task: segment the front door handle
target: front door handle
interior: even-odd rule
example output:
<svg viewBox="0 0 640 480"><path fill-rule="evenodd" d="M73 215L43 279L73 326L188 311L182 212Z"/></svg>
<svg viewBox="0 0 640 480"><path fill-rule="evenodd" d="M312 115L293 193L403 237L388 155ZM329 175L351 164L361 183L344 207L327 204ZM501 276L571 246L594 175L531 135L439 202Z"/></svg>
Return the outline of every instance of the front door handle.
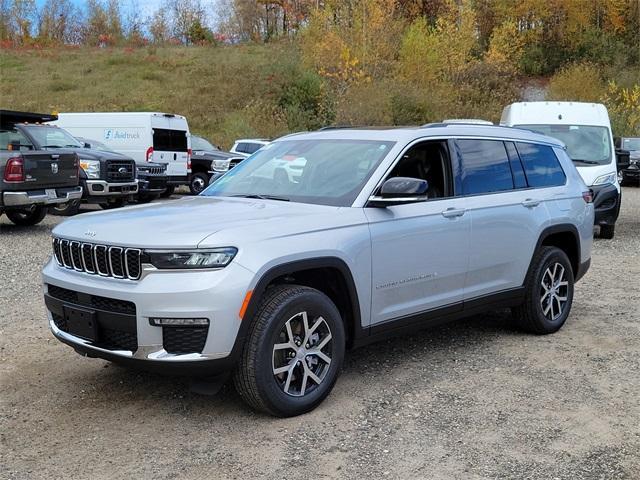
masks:
<svg viewBox="0 0 640 480"><path fill-rule="evenodd" d="M451 218L460 217L465 214L466 210L467 209L458 209L451 207L441 212L444 218Z"/></svg>
<svg viewBox="0 0 640 480"><path fill-rule="evenodd" d="M528 198L522 202L522 205L527 208L533 208L539 205L541 202L540 200Z"/></svg>

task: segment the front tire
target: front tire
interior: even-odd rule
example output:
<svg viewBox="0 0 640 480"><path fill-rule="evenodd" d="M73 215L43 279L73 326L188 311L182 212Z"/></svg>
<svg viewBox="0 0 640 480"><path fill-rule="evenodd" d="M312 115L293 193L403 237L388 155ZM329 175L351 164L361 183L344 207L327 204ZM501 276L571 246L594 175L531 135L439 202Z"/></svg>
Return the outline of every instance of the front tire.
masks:
<svg viewBox="0 0 640 480"><path fill-rule="evenodd" d="M611 225L602 225L600 226L600 230L599 237L603 239L613 239L615 235L615 224Z"/></svg>
<svg viewBox="0 0 640 480"><path fill-rule="evenodd" d="M312 288L294 285L272 287L267 291L252 321L239 364L234 373L234 383L238 392L249 405L255 409L280 417L296 416L312 410L327 397L334 385L341 370L345 349L345 333L343 321L334 303L324 293Z"/></svg>
<svg viewBox="0 0 640 480"><path fill-rule="evenodd" d="M75 215L79 212L80 206L80 200L73 200L68 202L54 205L49 208L49 213L59 216L71 216Z"/></svg>
<svg viewBox="0 0 640 480"><path fill-rule="evenodd" d="M537 334L548 334L556 332L564 325L571 309L574 290L574 276L571 264L565 252L556 247L542 247L534 256L525 284L526 293L523 304L513 309L514 320L522 330Z"/></svg>
<svg viewBox="0 0 640 480"><path fill-rule="evenodd" d="M30 210L9 210L5 212L10 221L19 226L32 226L41 222L45 217L48 209L44 206L37 206Z"/></svg>
<svg viewBox="0 0 640 480"><path fill-rule="evenodd" d="M192 174L189 185L190 191L192 195L199 195L209 184L209 175L200 171L199 173Z"/></svg>
<svg viewBox="0 0 640 480"><path fill-rule="evenodd" d="M115 198L117 199L112 199L107 202L108 203L103 203L99 204L102 209L107 209L105 210L111 209L120 208L126 205L127 203L127 199L125 198Z"/></svg>

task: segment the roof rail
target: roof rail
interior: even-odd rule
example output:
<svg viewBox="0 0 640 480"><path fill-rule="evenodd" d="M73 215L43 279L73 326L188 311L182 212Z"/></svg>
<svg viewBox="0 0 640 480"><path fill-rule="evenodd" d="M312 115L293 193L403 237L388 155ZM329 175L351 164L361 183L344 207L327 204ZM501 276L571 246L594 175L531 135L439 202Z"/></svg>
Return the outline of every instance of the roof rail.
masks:
<svg viewBox="0 0 640 480"><path fill-rule="evenodd" d="M470 119L446 119L441 122L447 124L465 124L488 125L494 125L493 122L483 119L468 118Z"/></svg>
<svg viewBox="0 0 640 480"><path fill-rule="evenodd" d="M330 126L325 126L318 129L317 131L333 130L340 129L342 129L361 128L361 126L351 125L328 125Z"/></svg>

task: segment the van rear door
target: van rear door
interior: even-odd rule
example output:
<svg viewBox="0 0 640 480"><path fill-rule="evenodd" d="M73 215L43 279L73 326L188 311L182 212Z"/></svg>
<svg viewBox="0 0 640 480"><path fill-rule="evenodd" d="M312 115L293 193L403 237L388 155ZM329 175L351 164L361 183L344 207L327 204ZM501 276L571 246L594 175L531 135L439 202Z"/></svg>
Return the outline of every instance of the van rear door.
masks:
<svg viewBox="0 0 640 480"><path fill-rule="evenodd" d="M153 161L167 164L167 175L171 177L183 177L186 183L188 172L189 148L189 134L186 122L182 117L176 117L166 116L153 122Z"/></svg>

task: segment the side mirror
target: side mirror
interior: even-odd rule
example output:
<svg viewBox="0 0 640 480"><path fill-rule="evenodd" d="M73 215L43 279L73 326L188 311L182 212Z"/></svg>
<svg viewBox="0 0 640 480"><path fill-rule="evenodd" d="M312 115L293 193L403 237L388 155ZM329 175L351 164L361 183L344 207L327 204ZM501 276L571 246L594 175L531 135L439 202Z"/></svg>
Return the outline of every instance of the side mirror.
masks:
<svg viewBox="0 0 640 480"><path fill-rule="evenodd" d="M84 142L84 148L90 149L91 148L91 144L87 142Z"/></svg>
<svg viewBox="0 0 640 480"><path fill-rule="evenodd" d="M381 188L378 196L372 196L367 203L371 206L381 207L426 201L428 198L427 194L428 184L426 180L408 177L394 177L385 181Z"/></svg>
<svg viewBox="0 0 640 480"><path fill-rule="evenodd" d="M617 148L615 152L616 156L617 169L620 170L628 168L630 164L630 151L619 148Z"/></svg>

